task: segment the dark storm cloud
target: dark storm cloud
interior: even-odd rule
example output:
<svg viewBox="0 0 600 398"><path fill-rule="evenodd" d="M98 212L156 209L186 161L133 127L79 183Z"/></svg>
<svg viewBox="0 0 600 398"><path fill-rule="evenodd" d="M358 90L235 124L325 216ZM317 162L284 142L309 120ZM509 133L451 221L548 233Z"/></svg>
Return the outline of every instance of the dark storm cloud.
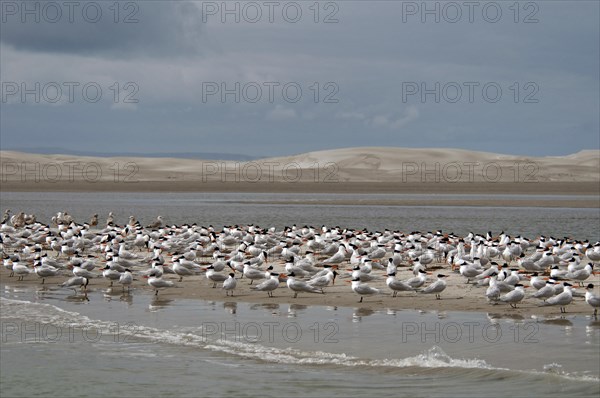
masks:
<svg viewBox="0 0 600 398"><path fill-rule="evenodd" d="M3 1L1 5L1 42L22 51L108 56L112 55L125 56L155 56L197 53L202 29L202 15L200 9L190 2L76 2L47 2Z"/></svg>
<svg viewBox="0 0 600 398"><path fill-rule="evenodd" d="M448 147L523 155L563 155L600 146L599 91L600 50L598 24L599 2L519 1L521 12L538 5L537 23L522 23L526 13L515 23L515 2L485 2L503 7L503 18L495 24L483 19L481 2L473 24L466 13L457 24L414 15L403 22L402 4L422 6L423 2L379 1L337 1L339 23L314 23L314 2L296 2L304 8L303 21L287 23L278 7L275 22L250 23L207 13L205 24L200 10L204 4L226 4L222 2L143 1L133 16L126 0L120 2L119 23L114 23L114 0L96 3L103 7L103 19L94 24L82 19L80 4L75 23L21 23L21 15L1 15L8 20L1 25L0 66L3 82L14 92L0 105L0 135L2 148L55 147L92 151L245 153L251 155L282 155L326 148L361 146ZM81 89L87 82L97 82L104 91L100 102L87 102ZM63 87L62 102L51 102L43 89L56 81ZM113 87L124 87L129 82L134 82L136 103L124 103L128 89L115 99ZM283 86L293 83L300 86L302 97L295 103L284 95ZM72 103L62 82L80 82ZM502 94L491 100L482 88L492 83ZM251 101L254 92L243 87L259 87L262 94ZM428 2L430 7L464 2ZM276 84L272 98L265 82ZM208 96L205 87L217 87L219 91ZM135 23L124 23L127 16L139 20ZM407 95L406 86L419 91ZM35 82L42 88L32 94ZM336 101L324 101L331 93ZM230 9L239 2L228 2ZM16 3L2 0L0 5Z"/></svg>

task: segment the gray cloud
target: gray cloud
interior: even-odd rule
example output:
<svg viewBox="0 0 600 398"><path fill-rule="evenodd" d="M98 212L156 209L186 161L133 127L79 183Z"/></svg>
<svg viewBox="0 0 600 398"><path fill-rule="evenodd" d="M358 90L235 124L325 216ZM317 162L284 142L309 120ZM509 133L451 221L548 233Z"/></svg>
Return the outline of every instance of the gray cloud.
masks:
<svg viewBox="0 0 600 398"><path fill-rule="evenodd" d="M339 2L338 24L314 23L305 1L305 19L297 23L224 23L215 15L204 25L198 3L164 2L139 2L139 24L115 24L110 20L92 24L22 26L9 21L2 25L0 66L4 82L97 81L105 91L99 103L33 103L14 96L0 107L1 147L54 146L101 151L159 151L236 152L254 155L278 155L328 148L356 146L454 147L485 151L537 155L560 155L600 146L598 109L600 105L598 2L539 2L539 22L532 24L514 23L508 7L514 3L495 2L505 7L505 18L498 23L421 23L418 17L402 23L401 2ZM299 102L285 101L277 90L274 101L268 102L265 88L262 99L256 103L213 95L204 103L201 89L206 81L233 87L235 83L298 82L304 92ZM449 82L463 85L463 98L456 103L429 95L424 102L418 93L403 101L403 83L425 83L428 88ZM139 88L136 104L112 101L112 83L134 82ZM503 90L502 100L490 103L482 97L481 88L487 81L499 84ZM528 81L537 84L536 103L523 103ZM336 103L322 102L330 91L324 89L326 82L336 83ZM464 82L479 83L474 102L470 104ZM514 101L514 82L518 82L519 100ZM319 83L318 101L314 99L314 81ZM114 2L102 2L106 8Z"/></svg>
<svg viewBox="0 0 600 398"><path fill-rule="evenodd" d="M203 26L201 10L193 3L187 2L146 1L142 2L71 2L77 5L65 6L70 2L51 2L57 6L46 8L44 2L9 2L17 5L16 11L12 9L5 10L7 6L3 4L3 17L1 42L17 49L27 51L89 55L146 56L184 55L195 54L200 52ZM27 14L27 10L38 10Z"/></svg>

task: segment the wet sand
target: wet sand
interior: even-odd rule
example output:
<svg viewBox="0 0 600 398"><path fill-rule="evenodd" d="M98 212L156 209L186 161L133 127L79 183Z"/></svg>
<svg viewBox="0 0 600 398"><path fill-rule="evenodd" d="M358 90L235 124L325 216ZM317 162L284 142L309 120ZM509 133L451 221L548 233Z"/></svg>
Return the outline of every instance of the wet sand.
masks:
<svg viewBox="0 0 600 398"><path fill-rule="evenodd" d="M600 208L600 186L594 183L574 182L561 182L528 184L524 183L411 183L395 184L373 183L258 183L166 181L143 181L131 183L98 182L94 183L78 182L32 182L8 181L1 184L1 190L6 192L186 192L263 193L308 194L312 193L327 194L389 194L432 195L426 199L384 199L348 200L342 197L324 200L310 198L305 195L299 196L297 200L266 200L252 203L277 204L313 205L319 204L330 205L437 206L473 206ZM436 197L436 195L492 195L487 198L452 198ZM573 198L564 197L558 198L552 195L577 196L590 196ZM494 198L493 195L511 195L511 198L501 197ZM519 195L541 195L534 198Z"/></svg>
<svg viewBox="0 0 600 398"><path fill-rule="evenodd" d="M170 300L183 298L227 302L245 302L265 304L274 303L279 304L316 305L350 307L358 307L371 310L392 309L401 310L405 309L429 311L467 311L492 313L502 317L525 318L534 316L551 317L559 317L563 315L592 315L593 309L585 302L584 297L575 297L573 301L567 308L567 314L561 314L559 307L540 307L541 300L527 297L536 291L532 288L526 288L526 298L515 309L506 304L488 304L485 295L485 288L465 283L465 278L453 272L444 264L436 264L429 267L431 280L435 280L435 274L442 272L450 277L446 278L448 286L441 294L441 300L435 299L435 295L401 292L394 298L385 284L384 271L372 270L381 279L367 283L371 286L381 289L381 295L366 297L359 303L359 296L352 291L349 282L349 267L341 267L343 278L338 277L334 286L327 287L324 294L300 293L297 298L293 298L293 293L283 282L274 292L274 297L268 297L266 292L251 291L248 278L239 279L233 297L227 297L219 282L216 288L212 288L212 284L203 274L184 278L182 282L178 282L179 276L166 274L164 278L175 282L177 287L159 291L158 300ZM46 279L45 285L41 285L41 279L34 274L27 275L23 281L17 281L15 277L9 278L9 272L3 268L0 272L0 283L15 286L37 286L41 289L60 289L59 285L73 274L65 270L63 275ZM102 290L112 294L121 294L122 288L117 282L113 288L109 288L110 282L102 277L90 280L88 291ZM129 293L135 297L136 291L153 292L142 276L137 275ZM406 279L412 276L412 272L405 267L398 267L397 279ZM596 292L600 290L600 275L593 275L584 284L593 283L596 287ZM276 261L275 272L282 272L284 264ZM577 288L575 293L585 294L585 288ZM236 278L242 276L236 272ZM254 281L254 286L261 281Z"/></svg>
<svg viewBox="0 0 600 398"><path fill-rule="evenodd" d="M445 182L399 182L395 183L363 182L259 182L179 181L166 181L162 180L129 182L99 181L95 182L77 181L59 181L55 182L43 181L21 181L20 180L2 180L2 191L39 192L45 191L56 192L66 191L79 192L113 191L118 192L217 192L296 193L401 194L447 194L484 195L488 194L517 195L600 195L598 182L561 182L527 183L500 182L496 183L476 182L449 183Z"/></svg>

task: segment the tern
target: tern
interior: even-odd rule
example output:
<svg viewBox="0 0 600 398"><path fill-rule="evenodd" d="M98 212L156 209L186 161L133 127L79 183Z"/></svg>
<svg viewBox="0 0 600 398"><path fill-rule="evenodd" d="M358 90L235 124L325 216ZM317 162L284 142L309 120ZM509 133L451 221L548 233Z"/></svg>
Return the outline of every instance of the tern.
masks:
<svg viewBox="0 0 600 398"><path fill-rule="evenodd" d="M354 268L353 266L353 271L351 274L351 278L354 279L358 279L362 282L369 282L378 279L378 277L370 273L366 273L362 270L361 270L359 266L355 266Z"/></svg>
<svg viewBox="0 0 600 398"><path fill-rule="evenodd" d="M309 284L305 282L296 280L294 272L290 272L287 277L287 285L290 290L294 291L294 298L297 298L298 292L320 293L324 293L320 289Z"/></svg>
<svg viewBox="0 0 600 398"><path fill-rule="evenodd" d="M517 308L517 304L522 301L525 296L524 287L522 284L515 284L515 290L511 291L510 292L499 297L499 301L509 303L512 308Z"/></svg>
<svg viewBox="0 0 600 398"><path fill-rule="evenodd" d="M182 282L184 276L192 276L196 273L191 269L186 267L180 263L180 259L176 257L173 263L173 267L172 268L175 274L176 274L180 277L179 282Z"/></svg>
<svg viewBox="0 0 600 398"><path fill-rule="evenodd" d="M226 295L229 296L229 292L231 292L231 296L233 297L234 291L237 285L237 282L235 278L235 274L233 273L229 273L229 277L223 282L222 289L226 290Z"/></svg>
<svg viewBox="0 0 600 398"><path fill-rule="evenodd" d="M10 271L10 273L9 277L11 277L14 275L13 266L14 264L10 257L6 256L3 259L3 265L6 269Z"/></svg>
<svg viewBox="0 0 600 398"><path fill-rule="evenodd" d="M307 282L311 286L320 288L322 293L323 292L323 288L329 286L329 284L335 284L335 280L338 274L335 270L331 271L330 271L325 275L320 276L316 278L313 278Z"/></svg>
<svg viewBox="0 0 600 398"><path fill-rule="evenodd" d="M273 291L279 287L279 273L270 273L270 279L268 279L255 286L251 287L252 290L263 291L268 293L268 297L273 297Z"/></svg>
<svg viewBox="0 0 600 398"><path fill-rule="evenodd" d="M89 283L89 279L84 277L81 277L75 276L70 278L66 281L61 284L61 287L83 287L85 291L86 290ZM76 289L72 289L75 291L76 293Z"/></svg>
<svg viewBox="0 0 600 398"><path fill-rule="evenodd" d="M570 272L566 273L566 278L570 279L574 281L579 282L580 286L582 285L584 281L590 277L593 273L593 265L589 262L584 268Z"/></svg>
<svg viewBox="0 0 600 398"><path fill-rule="evenodd" d="M361 283L360 279L354 278L351 282L353 291L360 296L359 304L363 302L363 296L368 296L375 295L381 293L380 290L369 286L365 283Z"/></svg>
<svg viewBox="0 0 600 398"><path fill-rule="evenodd" d="M386 280L386 284L393 292L392 297L396 297L398 292L402 292L409 291L414 292L416 288L414 288L406 282L397 280L395 278L396 273L392 272L387 274L388 278Z"/></svg>
<svg viewBox="0 0 600 398"><path fill-rule="evenodd" d="M563 292L546 300L541 306L560 306L561 313L566 313L566 306L572 302L573 297L571 287L572 285L567 282L562 283L564 287Z"/></svg>
<svg viewBox="0 0 600 398"><path fill-rule="evenodd" d="M460 266L459 271L460 274L467 279L466 283L469 284L470 280L476 277L482 273L483 271L480 269L473 266L469 264L464 264Z"/></svg>
<svg viewBox="0 0 600 398"><path fill-rule="evenodd" d="M217 283L223 282L229 277L223 274L217 273L216 273L213 266L212 265L207 268L206 276L207 278L208 279L213 282L213 288L216 288Z"/></svg>
<svg viewBox="0 0 600 398"><path fill-rule="evenodd" d="M118 282L119 283L123 285L123 291L125 290L125 286L127 286L128 293L133 280L133 277L130 270L126 269L120 276Z"/></svg>
<svg viewBox="0 0 600 398"><path fill-rule="evenodd" d="M417 276L410 278L409 279L405 281L408 285L414 288L419 288L424 285L427 279L427 275L426 271L422 270L419 270L417 274L419 274Z"/></svg>
<svg viewBox="0 0 600 398"><path fill-rule="evenodd" d="M538 290L546 286L546 281L542 277L538 276L538 273L533 273L531 276L530 282L530 286L532 286L536 289Z"/></svg>
<svg viewBox="0 0 600 398"><path fill-rule="evenodd" d="M118 271L111 269L109 265L107 264L105 268L101 269L104 271L102 273L103 277L110 280L110 284L111 288L113 286L113 282L120 279L121 275L122 274ZM86 274L81 276L86 276L87 278Z"/></svg>
<svg viewBox="0 0 600 398"><path fill-rule="evenodd" d="M36 263L34 267L34 270L38 277L42 278L42 284L44 284L46 276L47 277L55 276L58 274L59 270L51 266L46 265L42 265L41 261L37 263Z"/></svg>
<svg viewBox="0 0 600 398"><path fill-rule="evenodd" d="M544 300L544 302L549 298L554 296L555 292L554 281L550 280L549 280L547 281L546 282L546 286L543 287L533 294L532 297Z"/></svg>
<svg viewBox="0 0 600 398"><path fill-rule="evenodd" d="M18 275L18 281L22 281L25 275L27 275L32 272L26 265L21 264L17 261L15 261L14 263L13 261L13 266L12 270L14 274Z"/></svg>
<svg viewBox="0 0 600 398"><path fill-rule="evenodd" d="M596 295L593 293L594 285L592 284L588 284L586 288L586 292L585 299L588 304L592 307L594 308L594 317L598 316L597 315L598 308L600 307L600 296Z"/></svg>
<svg viewBox="0 0 600 398"><path fill-rule="evenodd" d="M446 278L447 276L442 274L438 274L437 276L437 280L433 282L425 288L420 291L421 293L428 294L435 294L437 300L441 299L440 293L445 290L446 286L447 286L445 280L442 278Z"/></svg>
<svg viewBox="0 0 600 398"><path fill-rule="evenodd" d="M98 275L80 267L80 265L74 265L72 271L72 272L75 276L79 276L84 277L89 279L97 277Z"/></svg>
<svg viewBox="0 0 600 398"><path fill-rule="evenodd" d="M338 264L345 260L346 250L345 246L341 245L340 245L337 252L335 254L323 261L323 264Z"/></svg>
<svg viewBox="0 0 600 398"><path fill-rule="evenodd" d="M490 279L488 288L486 290L486 296L489 302L494 302L492 303L496 304L500 297L501 293L500 289L498 286L497 278L497 274L491 274L493 275L489 276Z"/></svg>
<svg viewBox="0 0 600 398"><path fill-rule="evenodd" d="M253 281L256 280L266 279L265 271L252 267L249 262L245 262L243 268L243 274L246 278L250 279L250 285L252 285Z"/></svg>
<svg viewBox="0 0 600 398"><path fill-rule="evenodd" d="M159 291L159 290L174 287L175 285L172 281L164 280L160 277L153 276L148 278L148 285L155 289L155 296L157 296Z"/></svg>

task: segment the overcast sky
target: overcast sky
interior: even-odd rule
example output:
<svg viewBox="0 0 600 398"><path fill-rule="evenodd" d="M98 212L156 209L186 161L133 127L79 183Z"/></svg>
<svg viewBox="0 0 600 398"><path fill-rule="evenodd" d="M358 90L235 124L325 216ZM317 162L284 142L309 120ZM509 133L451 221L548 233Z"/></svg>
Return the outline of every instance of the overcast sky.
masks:
<svg viewBox="0 0 600 398"><path fill-rule="evenodd" d="M286 155L322 149L359 146L448 147L523 155L562 155L600 147L600 54L599 1L570 1L498 2L416 2L334 1L317 3L313 1L239 2L207 2L119 2L80 2L71 7L60 1L51 4L2 1L0 63L2 90L0 120L2 149L47 146L98 152L218 152L254 155Z"/></svg>

